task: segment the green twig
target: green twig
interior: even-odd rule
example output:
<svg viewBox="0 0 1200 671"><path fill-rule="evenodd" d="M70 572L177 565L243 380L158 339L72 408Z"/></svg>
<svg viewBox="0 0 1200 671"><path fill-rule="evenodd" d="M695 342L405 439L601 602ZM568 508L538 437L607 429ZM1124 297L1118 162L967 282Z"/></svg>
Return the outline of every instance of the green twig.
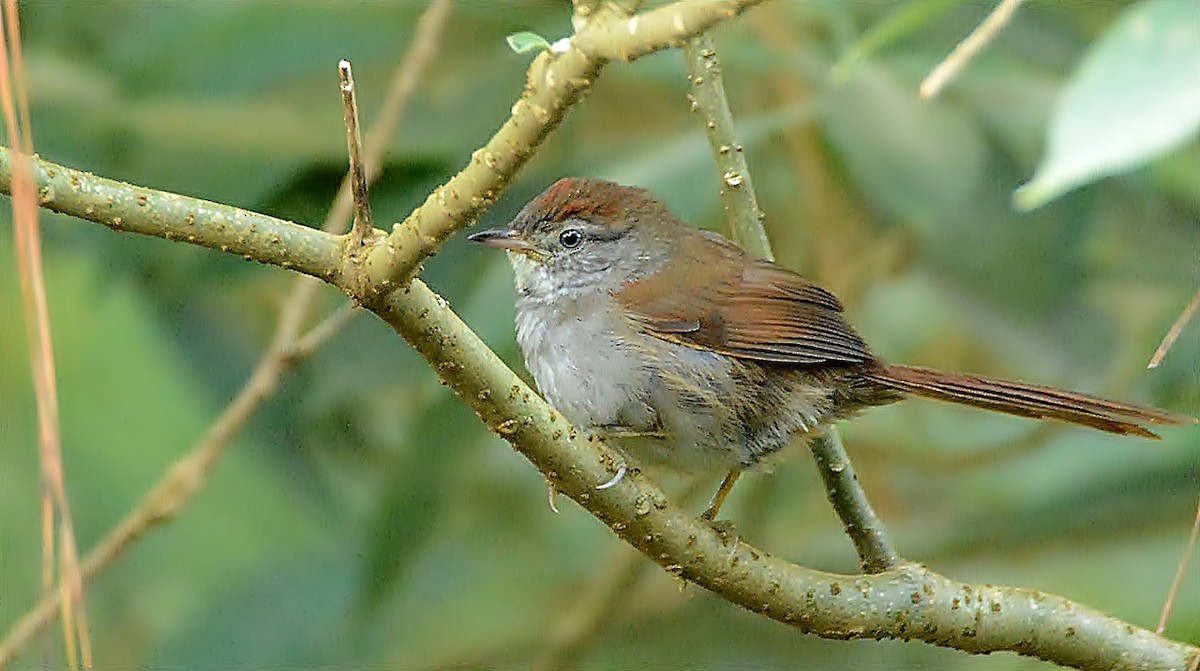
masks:
<svg viewBox="0 0 1200 671"><path fill-rule="evenodd" d="M279 266L338 283L344 242L342 237L272 217L209 201L186 197L111 180L36 159L31 165L37 186L39 205L44 208L101 224L119 232L134 232L211 248L266 264ZM0 190L10 193L13 156L8 149L0 150Z"/></svg>
<svg viewBox="0 0 1200 671"><path fill-rule="evenodd" d="M724 89L720 63L711 39L707 34L694 37L683 47L692 91L688 97L693 110L701 115L721 178L721 193L734 241L756 257L772 259L773 255L741 145L737 143L732 117ZM899 563L899 555L888 539L882 523L872 508L857 478L835 427L828 427L827 434L815 436L809 442L830 501L857 551L864 571L874 573L894 567Z"/></svg>
<svg viewBox="0 0 1200 671"><path fill-rule="evenodd" d="M1010 21L1024 0L1001 0L984 20L961 42L953 50L944 60L940 62L922 82L919 88L921 98L930 99L938 95L943 88L986 46L994 40L999 33Z"/></svg>
<svg viewBox="0 0 1200 671"><path fill-rule="evenodd" d="M863 571L867 573L878 573L895 567L902 561L888 538L881 522L868 501L837 432L831 429L827 434L811 438L808 445L812 451L829 498L844 526L845 531L855 546Z"/></svg>
<svg viewBox="0 0 1200 671"><path fill-rule="evenodd" d="M758 205L749 170L742 147L736 140L732 116L724 89L721 65L710 35L703 34L688 41L683 49L687 64L689 82L693 89L688 98L692 110L701 116L721 180L720 192L733 239L740 246L754 256L770 260L774 258L763 223L764 216Z"/></svg>

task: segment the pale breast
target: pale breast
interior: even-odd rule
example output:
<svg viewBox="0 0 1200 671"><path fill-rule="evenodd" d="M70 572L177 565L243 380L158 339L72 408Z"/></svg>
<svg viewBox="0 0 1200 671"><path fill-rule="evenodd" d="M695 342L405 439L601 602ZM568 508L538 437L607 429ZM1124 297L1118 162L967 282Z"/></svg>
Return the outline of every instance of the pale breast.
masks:
<svg viewBox="0 0 1200 671"><path fill-rule="evenodd" d="M543 396L575 424L583 428L619 426L648 430L657 421L642 392L647 387L645 366L639 352L627 346L628 338L623 321L612 318L611 305L603 305L604 296L590 296L568 301L543 301L523 297L518 300L516 325L517 339L527 366Z"/></svg>

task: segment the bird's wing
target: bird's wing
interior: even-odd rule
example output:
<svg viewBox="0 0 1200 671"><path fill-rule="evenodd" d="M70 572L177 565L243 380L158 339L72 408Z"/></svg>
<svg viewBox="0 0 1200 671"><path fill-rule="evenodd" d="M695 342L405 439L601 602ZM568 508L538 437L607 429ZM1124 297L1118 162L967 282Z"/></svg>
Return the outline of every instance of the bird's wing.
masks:
<svg viewBox="0 0 1200 671"><path fill-rule="evenodd" d="M875 360L864 342L844 320L840 301L832 294L795 273L766 261L753 261L731 243L698 234L686 237L677 249L672 262L653 275L627 285L615 295L633 321L651 335L699 349L707 349L740 358L784 364L858 364Z"/></svg>

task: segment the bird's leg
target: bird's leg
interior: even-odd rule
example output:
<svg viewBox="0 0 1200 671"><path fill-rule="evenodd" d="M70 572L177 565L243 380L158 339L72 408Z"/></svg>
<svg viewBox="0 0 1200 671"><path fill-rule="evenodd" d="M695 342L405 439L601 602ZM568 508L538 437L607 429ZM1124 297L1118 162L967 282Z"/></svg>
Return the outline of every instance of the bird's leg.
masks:
<svg viewBox="0 0 1200 671"><path fill-rule="evenodd" d="M732 469L724 478L715 494L713 496L707 508L701 515L701 519L710 522L714 520L719 512L731 490L741 474L741 470L737 469Z"/></svg>
<svg viewBox="0 0 1200 671"><path fill-rule="evenodd" d="M600 425L592 427L590 431L591 435L602 440L649 437L652 438L666 438L666 433L660 429L643 430L628 426L612 424L607 425Z"/></svg>

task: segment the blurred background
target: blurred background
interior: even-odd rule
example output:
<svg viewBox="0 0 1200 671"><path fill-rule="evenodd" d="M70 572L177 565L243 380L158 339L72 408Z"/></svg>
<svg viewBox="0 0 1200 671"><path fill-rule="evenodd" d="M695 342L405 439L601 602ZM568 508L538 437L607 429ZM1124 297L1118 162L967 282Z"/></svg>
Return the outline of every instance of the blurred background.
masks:
<svg viewBox="0 0 1200 671"><path fill-rule="evenodd" d="M822 641L739 609L657 570L566 498L552 514L541 475L462 406L394 332L367 314L285 379L180 516L133 547L86 592L100 668L536 668L1042 669L1050 666L1009 655L974 657L921 644ZM1032 2L935 102L916 98L919 81L992 7L981 1L775 0L715 32L733 110L779 261L839 292L864 336L889 360L1027 379L1200 415L1200 325L1187 329L1159 369L1144 370L1151 352L1200 282L1200 145L1194 140L1138 171L1087 186L1027 215L1014 211L1011 194L1036 168L1056 99L1082 56L1131 2ZM319 226L346 165L336 60L353 61L364 125L370 124L425 3L410 1L63 0L23 4L35 147L44 158L128 182L223 202ZM1016 585L1058 593L1146 627L1156 623L1195 511L1200 463L1196 429L1167 429L1155 444L916 401L868 412L842 428L866 489L904 555L960 580ZM198 439L246 378L266 345L292 278L286 271L44 213L45 261L57 365L67 479L81 549L90 548ZM718 183L703 130L688 110L682 54L668 51L629 65L612 65L481 223L502 224L528 199L561 175L598 176L651 188L694 226L724 230ZM504 36L527 29L556 40L571 30L566 1L458 0L371 194L378 225L400 220L435 186L456 172L509 114L530 57L510 52ZM9 226L0 227L0 629L6 629L37 600L40 580L39 484L34 409ZM751 542L804 565L848 574L858 566L803 448L772 472L744 477L724 513ZM423 277L517 370L510 272L502 256L468 247L459 234L426 264ZM1166 634L1200 641L1200 561L1194 561ZM345 299L330 287L320 297L324 313ZM690 503L698 512L714 480ZM62 648L57 626L47 647Z"/></svg>

